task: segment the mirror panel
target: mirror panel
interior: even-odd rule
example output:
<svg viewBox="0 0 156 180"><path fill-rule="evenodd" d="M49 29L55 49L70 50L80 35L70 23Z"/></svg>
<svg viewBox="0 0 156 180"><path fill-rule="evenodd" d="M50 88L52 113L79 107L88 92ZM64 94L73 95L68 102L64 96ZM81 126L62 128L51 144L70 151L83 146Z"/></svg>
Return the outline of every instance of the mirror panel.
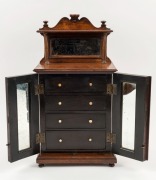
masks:
<svg viewBox="0 0 156 180"><path fill-rule="evenodd" d="M86 55L100 55L100 47L101 39L99 38L52 38L50 41L50 56L55 55L55 56L64 55L66 56L71 55L83 56Z"/></svg>
<svg viewBox="0 0 156 180"><path fill-rule="evenodd" d="M122 148L124 148L128 150L134 151L135 137L135 120L136 102L136 85L135 83L123 82L122 85L122 120Z"/></svg>
<svg viewBox="0 0 156 180"><path fill-rule="evenodd" d="M28 83L21 83L16 85L17 91L17 106L18 124L18 150L20 151L25 149L30 148L30 131L29 114L29 88Z"/></svg>

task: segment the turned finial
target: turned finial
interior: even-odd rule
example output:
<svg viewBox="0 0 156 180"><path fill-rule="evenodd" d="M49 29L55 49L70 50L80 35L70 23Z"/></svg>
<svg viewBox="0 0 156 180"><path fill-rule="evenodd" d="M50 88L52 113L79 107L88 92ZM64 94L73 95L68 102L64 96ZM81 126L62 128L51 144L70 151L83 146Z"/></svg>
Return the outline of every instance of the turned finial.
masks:
<svg viewBox="0 0 156 180"><path fill-rule="evenodd" d="M105 25L106 21L101 21L101 26L102 28L106 28L106 23Z"/></svg>
<svg viewBox="0 0 156 180"><path fill-rule="evenodd" d="M43 21L44 24L43 27L48 27L48 21Z"/></svg>
<svg viewBox="0 0 156 180"><path fill-rule="evenodd" d="M79 18L78 20L79 14L71 14L70 17L71 17L71 21L75 22L79 20Z"/></svg>

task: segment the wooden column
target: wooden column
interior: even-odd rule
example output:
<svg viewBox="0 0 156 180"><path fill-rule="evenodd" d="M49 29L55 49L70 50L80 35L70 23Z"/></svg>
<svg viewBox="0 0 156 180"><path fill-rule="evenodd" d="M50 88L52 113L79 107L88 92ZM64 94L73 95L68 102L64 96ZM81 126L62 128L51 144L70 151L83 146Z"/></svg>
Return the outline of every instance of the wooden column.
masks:
<svg viewBox="0 0 156 180"><path fill-rule="evenodd" d="M102 38L102 44L101 49L102 63L106 63L107 55L107 34L104 34Z"/></svg>
<svg viewBox="0 0 156 180"><path fill-rule="evenodd" d="M48 41L48 37L47 33L44 33L44 53L45 63L48 64L49 64L49 47L48 49L49 45Z"/></svg>

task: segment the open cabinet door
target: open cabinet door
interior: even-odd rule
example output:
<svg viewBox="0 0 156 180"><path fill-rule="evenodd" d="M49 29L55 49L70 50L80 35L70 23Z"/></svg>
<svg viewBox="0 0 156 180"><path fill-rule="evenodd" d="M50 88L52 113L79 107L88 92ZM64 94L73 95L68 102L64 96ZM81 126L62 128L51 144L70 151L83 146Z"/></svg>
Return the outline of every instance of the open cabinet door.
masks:
<svg viewBox="0 0 156 180"><path fill-rule="evenodd" d="M149 129L150 99L151 81L151 77L140 76L121 74L114 73L113 78L113 83L117 85L117 94L113 96L112 117L112 132L116 137L116 142L112 144L112 151L117 154L138 160L143 161L148 159L148 147Z"/></svg>
<svg viewBox="0 0 156 180"><path fill-rule="evenodd" d="M34 87L38 82L38 75L36 74L31 74L33 75L28 75L16 77L6 78L6 87L7 109L7 116L8 138L8 160L11 162L39 153L39 147L38 143L36 146L36 135L39 131L39 110L38 97L35 93L35 87Z"/></svg>

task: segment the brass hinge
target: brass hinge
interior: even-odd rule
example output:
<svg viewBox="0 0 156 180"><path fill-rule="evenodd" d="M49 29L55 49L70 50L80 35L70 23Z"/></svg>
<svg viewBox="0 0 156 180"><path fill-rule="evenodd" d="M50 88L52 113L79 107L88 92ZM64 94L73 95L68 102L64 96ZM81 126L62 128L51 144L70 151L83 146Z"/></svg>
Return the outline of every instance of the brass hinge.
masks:
<svg viewBox="0 0 156 180"><path fill-rule="evenodd" d="M117 85L115 84L107 84L107 94L112 95L116 95L117 93Z"/></svg>
<svg viewBox="0 0 156 180"><path fill-rule="evenodd" d="M110 133L108 132L106 136L106 141L107 143L111 143L115 144L116 142L116 134Z"/></svg>
<svg viewBox="0 0 156 180"><path fill-rule="evenodd" d="M44 93L44 85L42 84L37 84L39 85L35 85L35 95L45 94Z"/></svg>
<svg viewBox="0 0 156 180"><path fill-rule="evenodd" d="M45 143L45 133L40 133L36 134L36 144L43 143Z"/></svg>

